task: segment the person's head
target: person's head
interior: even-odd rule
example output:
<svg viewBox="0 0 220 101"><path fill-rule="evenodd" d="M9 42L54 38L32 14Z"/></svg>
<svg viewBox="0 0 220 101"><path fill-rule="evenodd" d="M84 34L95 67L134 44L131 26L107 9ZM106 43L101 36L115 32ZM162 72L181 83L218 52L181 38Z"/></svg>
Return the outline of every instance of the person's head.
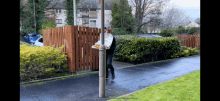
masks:
<svg viewBox="0 0 220 101"><path fill-rule="evenodd" d="M107 29L108 28L104 27L104 32L107 33Z"/></svg>

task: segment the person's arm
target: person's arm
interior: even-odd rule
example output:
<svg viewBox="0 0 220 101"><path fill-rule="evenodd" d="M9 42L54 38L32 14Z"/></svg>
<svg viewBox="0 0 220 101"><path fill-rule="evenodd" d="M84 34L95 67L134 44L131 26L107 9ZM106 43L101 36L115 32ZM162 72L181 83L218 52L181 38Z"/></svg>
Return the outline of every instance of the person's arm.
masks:
<svg viewBox="0 0 220 101"><path fill-rule="evenodd" d="M114 51L114 50L116 47L116 41L114 35L113 37L113 41L111 46L109 50Z"/></svg>

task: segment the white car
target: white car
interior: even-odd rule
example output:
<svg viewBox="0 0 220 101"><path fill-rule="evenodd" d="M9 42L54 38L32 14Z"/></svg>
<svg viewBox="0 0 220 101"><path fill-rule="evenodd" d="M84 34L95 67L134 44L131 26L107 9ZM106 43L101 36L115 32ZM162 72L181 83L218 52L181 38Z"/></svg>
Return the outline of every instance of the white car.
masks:
<svg viewBox="0 0 220 101"><path fill-rule="evenodd" d="M40 37L36 40L34 45L42 47L43 45L43 36Z"/></svg>

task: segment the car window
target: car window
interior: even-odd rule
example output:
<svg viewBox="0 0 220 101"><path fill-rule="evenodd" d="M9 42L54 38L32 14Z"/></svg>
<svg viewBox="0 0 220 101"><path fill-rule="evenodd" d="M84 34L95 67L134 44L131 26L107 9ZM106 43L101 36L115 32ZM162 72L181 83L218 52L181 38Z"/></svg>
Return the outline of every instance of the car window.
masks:
<svg viewBox="0 0 220 101"><path fill-rule="evenodd" d="M42 42L43 44L43 38L41 38L40 37L39 42Z"/></svg>
<svg viewBox="0 0 220 101"><path fill-rule="evenodd" d="M37 37L37 35L32 35L29 37Z"/></svg>

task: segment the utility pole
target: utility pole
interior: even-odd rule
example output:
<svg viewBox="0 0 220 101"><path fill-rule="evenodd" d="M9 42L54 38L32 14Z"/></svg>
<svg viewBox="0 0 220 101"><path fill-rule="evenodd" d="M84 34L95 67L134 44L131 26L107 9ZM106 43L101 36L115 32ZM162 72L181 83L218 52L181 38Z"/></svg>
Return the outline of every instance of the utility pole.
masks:
<svg viewBox="0 0 220 101"><path fill-rule="evenodd" d="M34 18L35 30L35 34L36 32L36 25L35 12L35 4L34 0L33 0L34 8Z"/></svg>
<svg viewBox="0 0 220 101"><path fill-rule="evenodd" d="M74 27L76 24L76 9L75 0L73 0L73 8L74 20Z"/></svg>
<svg viewBox="0 0 220 101"><path fill-rule="evenodd" d="M105 94L106 78L106 49L104 43L104 0L102 0L101 3L101 37L100 35L101 40L101 44L99 50L99 58L100 56L99 61L99 97L101 98L105 98Z"/></svg>

